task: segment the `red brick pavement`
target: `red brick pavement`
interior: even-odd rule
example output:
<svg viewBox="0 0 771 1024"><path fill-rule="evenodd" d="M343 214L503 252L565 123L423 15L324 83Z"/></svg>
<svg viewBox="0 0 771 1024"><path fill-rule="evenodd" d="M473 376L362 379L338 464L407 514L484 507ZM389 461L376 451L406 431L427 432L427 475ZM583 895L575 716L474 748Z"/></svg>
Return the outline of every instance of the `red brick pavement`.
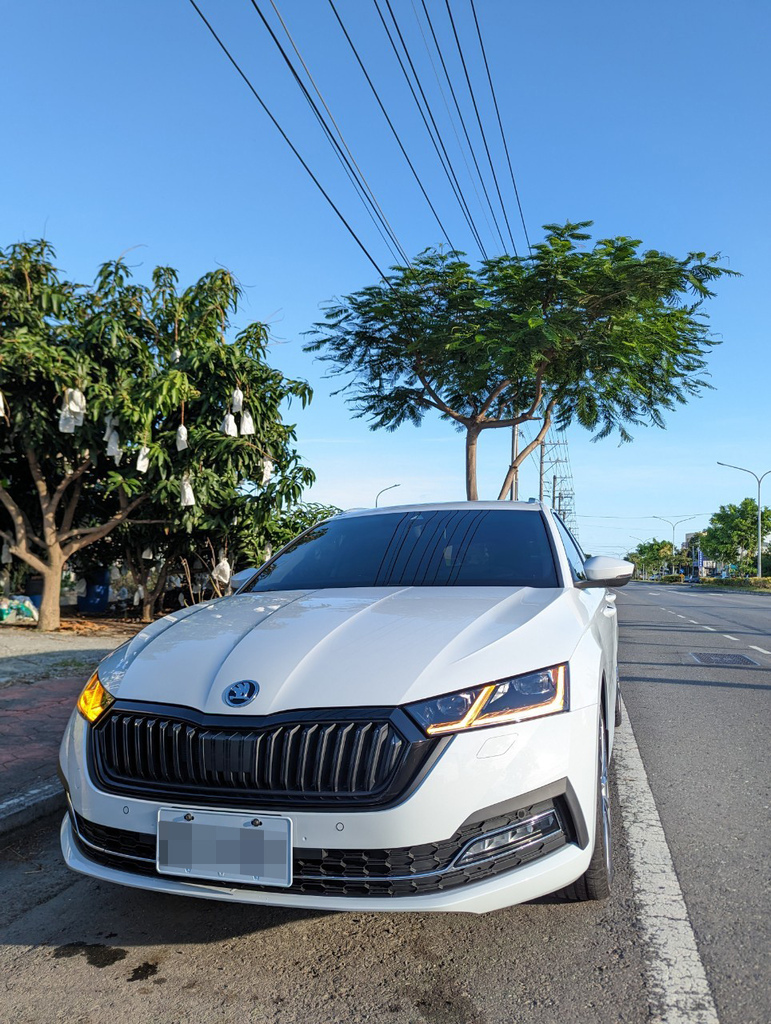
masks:
<svg viewBox="0 0 771 1024"><path fill-rule="evenodd" d="M16 684L0 689L0 803L7 798L21 793L41 782L47 781L55 776L60 742L65 726L79 693L85 682L83 676L50 679L29 684Z"/></svg>

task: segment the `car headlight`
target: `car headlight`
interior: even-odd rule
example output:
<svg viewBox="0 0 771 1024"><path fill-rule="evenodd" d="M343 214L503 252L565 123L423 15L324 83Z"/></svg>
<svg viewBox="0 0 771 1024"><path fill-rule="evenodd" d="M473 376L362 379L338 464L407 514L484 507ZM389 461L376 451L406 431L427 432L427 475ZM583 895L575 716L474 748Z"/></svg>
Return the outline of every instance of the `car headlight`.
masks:
<svg viewBox="0 0 771 1024"><path fill-rule="evenodd" d="M567 680L567 664L556 666L408 705L405 709L428 735L436 735L526 720L568 710Z"/></svg>
<svg viewBox="0 0 771 1024"><path fill-rule="evenodd" d="M109 707L113 704L115 699L102 685L96 672L94 672L78 698L77 709L89 723L94 724Z"/></svg>

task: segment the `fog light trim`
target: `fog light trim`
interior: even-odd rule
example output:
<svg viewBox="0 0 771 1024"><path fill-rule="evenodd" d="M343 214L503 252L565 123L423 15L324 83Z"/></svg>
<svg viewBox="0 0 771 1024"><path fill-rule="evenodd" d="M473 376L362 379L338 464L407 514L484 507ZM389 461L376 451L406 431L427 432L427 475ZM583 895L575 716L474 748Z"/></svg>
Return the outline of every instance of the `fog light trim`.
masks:
<svg viewBox="0 0 771 1024"><path fill-rule="evenodd" d="M453 866L460 867L483 862L516 852L537 842L542 842L563 830L559 817L555 809L551 808L532 817L485 834L467 844L460 852Z"/></svg>

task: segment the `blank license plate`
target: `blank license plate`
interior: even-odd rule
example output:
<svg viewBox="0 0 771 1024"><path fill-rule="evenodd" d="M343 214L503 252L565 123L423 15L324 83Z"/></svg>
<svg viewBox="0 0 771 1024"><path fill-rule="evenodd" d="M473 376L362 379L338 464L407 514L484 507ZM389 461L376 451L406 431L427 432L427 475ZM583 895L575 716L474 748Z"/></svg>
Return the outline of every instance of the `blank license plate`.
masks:
<svg viewBox="0 0 771 1024"><path fill-rule="evenodd" d="M158 871L191 879L205 879L285 887L291 885L292 863L292 823L290 818L226 812L161 808L158 813L157 852L156 864Z"/></svg>

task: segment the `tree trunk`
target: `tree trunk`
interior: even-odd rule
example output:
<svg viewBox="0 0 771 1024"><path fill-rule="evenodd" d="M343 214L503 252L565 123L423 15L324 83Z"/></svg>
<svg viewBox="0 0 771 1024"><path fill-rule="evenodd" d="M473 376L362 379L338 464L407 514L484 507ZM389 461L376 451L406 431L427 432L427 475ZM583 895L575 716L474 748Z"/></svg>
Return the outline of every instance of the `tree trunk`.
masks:
<svg viewBox="0 0 771 1024"><path fill-rule="evenodd" d="M39 614L38 629L42 631L57 631L60 626L60 604L61 582L63 563L58 561L43 574L44 583Z"/></svg>
<svg viewBox="0 0 771 1024"><path fill-rule="evenodd" d="M155 598L151 596L150 597L146 596L142 602L141 623L149 623L153 621L154 615Z"/></svg>
<svg viewBox="0 0 771 1024"><path fill-rule="evenodd" d="M480 432L478 428L471 427L467 427L466 438L466 494L467 500L478 501L477 480L477 443Z"/></svg>

